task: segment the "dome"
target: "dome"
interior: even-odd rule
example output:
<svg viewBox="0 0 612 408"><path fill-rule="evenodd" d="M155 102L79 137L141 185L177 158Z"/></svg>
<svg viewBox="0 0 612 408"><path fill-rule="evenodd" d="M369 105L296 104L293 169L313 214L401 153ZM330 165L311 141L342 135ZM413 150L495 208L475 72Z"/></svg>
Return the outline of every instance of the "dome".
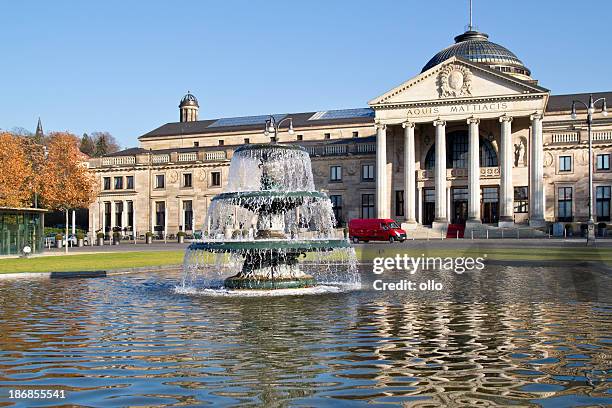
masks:
<svg viewBox="0 0 612 408"><path fill-rule="evenodd" d="M489 67L522 79L530 80L531 72L516 55L503 46L489 41L487 34L472 30L470 30L454 38L456 43L439 52L424 66L421 73L433 67L454 56L460 57L470 61L488 65Z"/></svg>
<svg viewBox="0 0 612 408"><path fill-rule="evenodd" d="M199 107L199 105L196 97L188 91L188 93L182 98L180 102L179 107L180 108L188 106L192 106Z"/></svg>

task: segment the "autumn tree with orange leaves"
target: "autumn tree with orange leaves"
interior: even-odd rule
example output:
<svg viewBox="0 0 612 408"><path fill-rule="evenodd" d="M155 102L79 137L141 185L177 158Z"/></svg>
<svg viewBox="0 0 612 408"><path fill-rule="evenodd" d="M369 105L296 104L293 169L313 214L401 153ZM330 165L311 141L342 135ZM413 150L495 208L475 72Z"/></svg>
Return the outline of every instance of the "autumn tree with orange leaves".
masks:
<svg viewBox="0 0 612 408"><path fill-rule="evenodd" d="M29 207L32 199L32 190L30 189L32 176L32 165L27 156L24 147L23 138L5 132L0 134L0 206L11 207Z"/></svg>
<svg viewBox="0 0 612 408"><path fill-rule="evenodd" d="M79 150L79 139L72 134L60 132L51 133L47 145L48 155L42 170L42 201L44 206L49 209L64 211L66 215L66 238L68 234L68 217L70 209L86 208L94 201L96 194L95 188L96 184L93 177L89 172L85 163L86 159ZM66 245L66 252L69 246Z"/></svg>

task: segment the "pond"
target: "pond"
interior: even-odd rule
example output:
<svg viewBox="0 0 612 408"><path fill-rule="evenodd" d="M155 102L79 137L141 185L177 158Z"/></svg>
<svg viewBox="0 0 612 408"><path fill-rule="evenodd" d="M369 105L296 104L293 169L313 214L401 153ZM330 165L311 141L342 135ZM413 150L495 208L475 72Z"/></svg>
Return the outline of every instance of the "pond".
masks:
<svg viewBox="0 0 612 408"><path fill-rule="evenodd" d="M612 351L612 280L609 272L574 268L488 266L484 271L460 274L429 272L413 279L441 283L441 290L405 291L376 291L367 267L362 267L362 290L301 296L244 297L209 296L179 293L174 289L182 277L177 273L127 275L96 279L0 281L0 405L28 406L79 405L102 407L139 406L369 406L373 403L410 407L465 406L532 406L555 407L612 404L610 355ZM63 390L65 399L9 399L11 390ZM406 276L384 276L390 282Z"/></svg>

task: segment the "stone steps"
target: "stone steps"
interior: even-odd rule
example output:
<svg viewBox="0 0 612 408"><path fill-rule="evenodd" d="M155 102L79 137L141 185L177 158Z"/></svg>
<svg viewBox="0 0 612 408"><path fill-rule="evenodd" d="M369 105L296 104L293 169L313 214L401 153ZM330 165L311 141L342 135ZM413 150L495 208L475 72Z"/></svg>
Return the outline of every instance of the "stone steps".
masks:
<svg viewBox="0 0 612 408"><path fill-rule="evenodd" d="M545 232L528 226L499 227L492 225L479 225L477 226L466 226L463 236L459 232L459 239L511 239L534 238L544 238L548 236ZM403 223L402 228L406 230L408 239L431 240L454 239L458 237L449 235L448 228L436 229L427 226L417 225L409 228Z"/></svg>

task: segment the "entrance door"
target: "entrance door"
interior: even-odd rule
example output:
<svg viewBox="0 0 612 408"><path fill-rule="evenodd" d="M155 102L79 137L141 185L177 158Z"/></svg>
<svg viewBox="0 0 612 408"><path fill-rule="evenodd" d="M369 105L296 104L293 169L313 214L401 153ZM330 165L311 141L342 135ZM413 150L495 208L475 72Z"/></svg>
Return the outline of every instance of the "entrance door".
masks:
<svg viewBox="0 0 612 408"><path fill-rule="evenodd" d="M452 191L453 216L452 221L453 224L457 224L464 225L466 222L468 214L468 189L463 187L459 188L453 188Z"/></svg>
<svg viewBox="0 0 612 408"><path fill-rule="evenodd" d="M481 206L482 222L487 224L496 223L499 221L499 191L498 187L482 187L482 199Z"/></svg>
<svg viewBox="0 0 612 408"><path fill-rule="evenodd" d="M435 218L435 189L423 189L423 225L432 225Z"/></svg>

